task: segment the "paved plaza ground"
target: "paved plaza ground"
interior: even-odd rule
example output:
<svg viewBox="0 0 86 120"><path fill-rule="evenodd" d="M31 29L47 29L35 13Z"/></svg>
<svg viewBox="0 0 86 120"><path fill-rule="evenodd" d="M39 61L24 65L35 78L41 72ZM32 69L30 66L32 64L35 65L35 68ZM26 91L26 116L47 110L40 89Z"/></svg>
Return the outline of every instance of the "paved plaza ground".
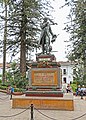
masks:
<svg viewBox="0 0 86 120"><path fill-rule="evenodd" d="M56 110L38 110L34 108L33 118L35 118L32 120L86 120L86 99L84 96L84 100L83 98L82 100L80 96L75 97L77 96L73 96L74 102L74 111L70 111ZM31 120L31 111L29 106L29 109L13 109L12 106L12 100L10 100L10 95L5 94L7 93L1 93L0 91L0 120Z"/></svg>

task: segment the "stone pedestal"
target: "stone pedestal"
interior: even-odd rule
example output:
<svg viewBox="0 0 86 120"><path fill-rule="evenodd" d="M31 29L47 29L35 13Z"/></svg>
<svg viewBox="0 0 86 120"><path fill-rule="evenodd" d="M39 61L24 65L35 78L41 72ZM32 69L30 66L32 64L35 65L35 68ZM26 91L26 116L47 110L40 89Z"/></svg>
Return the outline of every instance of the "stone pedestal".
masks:
<svg viewBox="0 0 86 120"><path fill-rule="evenodd" d="M32 62L34 63L30 64L31 68L29 72L29 88L27 92L26 90L26 96L39 96L54 97L63 97L63 93L61 89L62 85L61 87L61 73L60 64L56 62L55 56L50 54L51 55L40 54L42 55L38 55L37 58L36 56L37 62Z"/></svg>
<svg viewBox="0 0 86 120"><path fill-rule="evenodd" d="M21 97L16 97L12 99L12 108L22 108L26 109L27 108L33 104L34 107L38 109L53 110L51 109L56 110L64 110L73 111L74 109L74 103L73 99L66 97L68 98L61 97L57 98L59 97L25 97L27 98Z"/></svg>
<svg viewBox="0 0 86 120"><path fill-rule="evenodd" d="M64 96L62 91L61 88L62 88L61 81L61 71L60 66L55 60L55 56L51 55L40 55L38 56L37 57L37 62L32 62L34 63L28 65L31 67L31 68L29 72L29 89L25 92L25 96L21 97L22 98L18 97L12 99L12 108L27 108L32 104L38 109L49 109L66 110L74 110L74 103L73 98L70 98L70 95L66 94L68 95Z"/></svg>

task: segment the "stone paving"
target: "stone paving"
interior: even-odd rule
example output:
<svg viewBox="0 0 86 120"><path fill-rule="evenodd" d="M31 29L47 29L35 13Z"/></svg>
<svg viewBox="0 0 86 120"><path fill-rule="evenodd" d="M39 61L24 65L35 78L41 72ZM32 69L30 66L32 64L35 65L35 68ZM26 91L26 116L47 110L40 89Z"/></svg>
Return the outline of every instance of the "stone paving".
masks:
<svg viewBox="0 0 86 120"><path fill-rule="evenodd" d="M38 110L34 109L33 117L34 119L32 120L86 120L86 99L84 96L84 100L83 98L82 100L80 96L75 97L77 96L73 96L74 102L74 111L70 111L54 110ZM12 109L11 102L12 104L12 100L10 100L10 95L8 95L4 93L0 93L0 120L31 120L31 113L30 109Z"/></svg>

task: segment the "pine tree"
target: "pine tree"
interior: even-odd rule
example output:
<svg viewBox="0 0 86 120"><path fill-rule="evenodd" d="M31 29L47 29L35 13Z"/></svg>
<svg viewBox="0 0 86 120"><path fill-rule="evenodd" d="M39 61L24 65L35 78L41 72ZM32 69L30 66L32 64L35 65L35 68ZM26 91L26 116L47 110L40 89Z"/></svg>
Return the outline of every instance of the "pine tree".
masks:
<svg viewBox="0 0 86 120"><path fill-rule="evenodd" d="M14 0L16 1L12 0L9 3L9 10L8 8L9 14L7 19L8 21L7 29L8 27L7 36L7 41L6 43L7 47L6 52L8 52L12 53L12 56L14 56L19 53L20 53L20 71L23 77L24 75L25 77L26 69L26 55L28 51L29 50L35 47L39 47L37 46L38 40L38 35L40 31L39 26L41 21L43 17L48 16L49 16L50 13L49 12L51 8L51 6L49 2L45 0L44 1L42 0L19 0L21 1ZM50 9L48 9L49 7Z"/></svg>
<svg viewBox="0 0 86 120"><path fill-rule="evenodd" d="M69 60L71 60L77 62L79 66L83 66L83 71L81 72L79 72L79 74L83 74L83 78L82 76L83 82L86 82L86 1L84 0L66 0L67 5L70 5L71 7L69 17L68 16L70 23L69 21L69 25L68 23L65 28L67 32L69 32L71 36L70 35L70 39L69 42L72 43L71 48L71 52L70 50L68 56Z"/></svg>

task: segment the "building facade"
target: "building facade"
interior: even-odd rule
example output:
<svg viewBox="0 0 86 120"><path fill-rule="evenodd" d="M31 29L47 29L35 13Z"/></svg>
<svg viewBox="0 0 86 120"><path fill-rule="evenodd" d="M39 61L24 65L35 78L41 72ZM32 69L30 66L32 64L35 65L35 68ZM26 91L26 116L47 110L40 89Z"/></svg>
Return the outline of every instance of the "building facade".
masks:
<svg viewBox="0 0 86 120"><path fill-rule="evenodd" d="M65 62L61 62L63 61L59 62L61 66L62 74L62 84L67 83L65 84L69 84L73 82L73 63L69 62L70 61Z"/></svg>

